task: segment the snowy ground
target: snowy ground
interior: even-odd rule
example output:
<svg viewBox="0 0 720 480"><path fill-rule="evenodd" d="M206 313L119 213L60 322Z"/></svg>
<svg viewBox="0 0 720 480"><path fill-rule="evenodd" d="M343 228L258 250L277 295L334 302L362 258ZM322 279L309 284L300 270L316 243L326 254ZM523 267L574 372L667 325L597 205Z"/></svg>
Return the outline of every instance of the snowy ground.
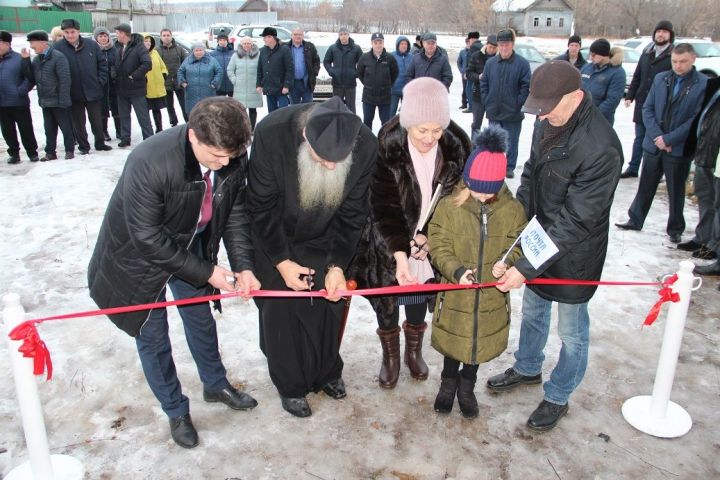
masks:
<svg viewBox="0 0 720 480"><path fill-rule="evenodd" d="M693 295L672 397L690 413L695 424L687 436L672 440L654 438L636 430L623 420L620 409L626 398L650 394L665 323L664 314L653 328L638 328L657 297L656 287L601 287L590 305L592 336L589 367L583 383L571 398L569 415L551 432L539 435L528 430L523 424L542 397L541 388L529 388L502 395L492 395L483 387L484 379L510 366L519 331L522 290L512 294L514 308L509 350L491 363L480 366L477 392L482 411L475 421L464 420L458 410L441 417L431 410L442 365L441 356L425 342L431 377L426 382L413 381L404 367L396 390L380 390L375 382L381 356L373 312L365 299L354 299L343 347L348 398L337 402L322 394L308 396L314 415L308 419L296 419L283 411L258 346L257 311L253 304L229 301L218 321L221 348L230 379L257 398L260 406L250 412L234 412L221 405L203 403L201 387L175 311L171 309L171 329L179 375L192 404L192 414L202 442L191 452L176 446L169 437L167 421L144 381L133 341L103 317L47 323L39 329L56 365L52 382L39 382L51 451L72 455L83 461L87 479L447 479L617 479L720 479L720 441L715 429L719 421L720 381L718 278L709 277ZM86 268L108 199L129 151L116 148L110 152L32 165L24 156L21 165L0 164L1 221L0 293L18 292L30 318L95 308L86 290ZM624 232L612 227L604 280L651 281L677 269L679 261L690 257L676 250L664 234L667 206L663 189L658 195L643 232ZM12 379L7 367L0 380L0 478L28 458ZM638 180L622 180L616 192L612 221L624 220ZM633 135L631 109L618 108L615 125L628 157ZM452 118L469 131L471 115L459 112L461 86L456 80L451 89ZM546 349L546 377L557 360L559 341L553 333ZM532 121L528 117L522 129L520 162L528 157ZM697 220L696 206L686 204L687 240ZM34 107L37 139L44 144L40 110ZM561 51L563 41L543 41L545 50ZM450 47L462 45L462 39L442 39ZM133 145L140 143L139 128L133 126ZM0 342L0 358L6 358L6 342ZM0 156L4 159L5 145L0 139ZM518 178L507 182L515 191Z"/></svg>

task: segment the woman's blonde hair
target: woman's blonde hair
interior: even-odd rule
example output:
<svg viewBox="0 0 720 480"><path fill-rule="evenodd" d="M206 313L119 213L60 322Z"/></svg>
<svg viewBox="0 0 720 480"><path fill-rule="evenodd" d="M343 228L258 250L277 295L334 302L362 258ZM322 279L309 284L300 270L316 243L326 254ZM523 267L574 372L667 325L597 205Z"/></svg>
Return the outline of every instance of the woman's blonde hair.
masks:
<svg viewBox="0 0 720 480"><path fill-rule="evenodd" d="M50 40L53 42L63 38L63 34L62 30L60 26L56 26L54 27L53 27L50 33Z"/></svg>

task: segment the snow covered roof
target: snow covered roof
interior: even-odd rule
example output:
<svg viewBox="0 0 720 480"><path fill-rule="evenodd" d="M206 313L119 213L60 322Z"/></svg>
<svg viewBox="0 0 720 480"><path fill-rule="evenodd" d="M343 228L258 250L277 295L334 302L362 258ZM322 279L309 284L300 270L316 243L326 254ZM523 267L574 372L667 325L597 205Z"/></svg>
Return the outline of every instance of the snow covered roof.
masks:
<svg viewBox="0 0 720 480"><path fill-rule="evenodd" d="M518 12L523 11L529 7L538 0L496 0L492 5L492 9L497 12Z"/></svg>

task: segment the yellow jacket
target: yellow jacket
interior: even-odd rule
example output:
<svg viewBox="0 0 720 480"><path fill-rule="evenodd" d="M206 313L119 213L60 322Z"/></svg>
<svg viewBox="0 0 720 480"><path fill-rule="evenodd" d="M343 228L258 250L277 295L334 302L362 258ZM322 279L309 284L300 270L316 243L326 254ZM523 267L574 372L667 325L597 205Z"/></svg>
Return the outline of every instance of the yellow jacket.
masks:
<svg viewBox="0 0 720 480"><path fill-rule="evenodd" d="M163 74L167 75L168 71L166 66L158 52L154 48L149 52L152 62L152 69L146 73L147 85L147 91L146 98L158 98L165 97L166 95L165 83Z"/></svg>

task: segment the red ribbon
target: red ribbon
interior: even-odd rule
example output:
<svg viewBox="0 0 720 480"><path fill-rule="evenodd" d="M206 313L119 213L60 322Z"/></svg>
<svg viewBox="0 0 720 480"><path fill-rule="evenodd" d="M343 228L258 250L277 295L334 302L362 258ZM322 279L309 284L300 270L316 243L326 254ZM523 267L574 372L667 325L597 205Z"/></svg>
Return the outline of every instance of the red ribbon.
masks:
<svg viewBox="0 0 720 480"><path fill-rule="evenodd" d="M652 325L656 320L663 304L670 301L674 302L678 302L680 299L679 293L673 292L671 286L677 281L678 277L676 273L666 279L662 284L662 287L659 291L660 299L654 304L643 323L643 326Z"/></svg>
<svg viewBox="0 0 720 480"><path fill-rule="evenodd" d="M47 321L117 314L207 302L240 296L239 292L228 293L146 304L116 307L49 316L28 320L15 327L9 334L11 339L24 341L19 350L26 357L34 359L34 375L42 375L47 367L47 380L52 379L52 362L46 345L40 338L35 325ZM498 282L491 282L467 285L449 284L429 284L341 290L337 291L338 296L347 297L357 295L366 296L393 295L415 293L432 293L445 291L496 287ZM596 281L557 279L538 279L524 282L529 285L569 285L592 286L611 285L620 286L651 286L662 285L661 300L656 303L645 321L645 325L650 325L657 317L661 304L669 300L677 301L678 296L671 291L669 287L678 277L674 275L664 282L638 282ZM250 292L250 296L268 298L321 298L327 295L326 290L312 291L293 291L258 290ZM668 299L663 299L662 295L668 295Z"/></svg>
<svg viewBox="0 0 720 480"><path fill-rule="evenodd" d="M51 380L53 371L52 363L49 351L46 346L45 342L41 339L37 331L35 323L31 322L24 322L13 329L9 335L12 340L18 341L22 341L22 345L17 349L26 358L32 358L34 361L33 375L43 375L47 368L47 381Z"/></svg>

